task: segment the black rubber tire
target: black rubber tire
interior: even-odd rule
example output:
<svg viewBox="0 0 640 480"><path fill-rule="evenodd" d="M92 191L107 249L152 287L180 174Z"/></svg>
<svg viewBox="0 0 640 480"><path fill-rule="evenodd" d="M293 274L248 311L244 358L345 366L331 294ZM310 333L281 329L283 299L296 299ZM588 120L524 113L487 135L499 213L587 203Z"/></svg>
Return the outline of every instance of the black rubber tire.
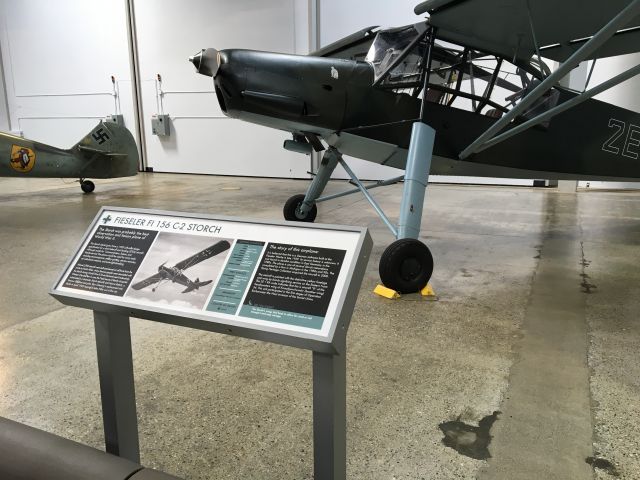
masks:
<svg viewBox="0 0 640 480"><path fill-rule="evenodd" d="M93 192L95 189L95 185L92 181L88 180L85 180L80 183L81 188L83 192L88 194Z"/></svg>
<svg viewBox="0 0 640 480"><path fill-rule="evenodd" d="M285 220L291 221L306 222L313 223L317 215L317 206L314 204L310 211L309 211L305 217L299 215L298 208L304 200L305 196L304 194L298 194L289 198L286 202L283 209L283 213Z"/></svg>
<svg viewBox="0 0 640 480"><path fill-rule="evenodd" d="M426 286L432 275L434 266L432 254L427 246L419 240L413 239L401 239L394 242L386 248L380 259L379 266L379 274L384 285L400 293L416 293Z"/></svg>

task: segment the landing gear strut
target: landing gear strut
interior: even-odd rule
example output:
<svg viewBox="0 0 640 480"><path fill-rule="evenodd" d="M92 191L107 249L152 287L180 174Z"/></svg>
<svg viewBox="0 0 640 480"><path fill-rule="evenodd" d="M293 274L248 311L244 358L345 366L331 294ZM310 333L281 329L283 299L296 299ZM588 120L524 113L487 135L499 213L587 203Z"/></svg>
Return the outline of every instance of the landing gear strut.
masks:
<svg viewBox="0 0 640 480"><path fill-rule="evenodd" d="M426 286L431 277L433 270L433 257L428 247L417 239L420 233L423 206L430 168L435 135L435 131L423 122L416 122L413 126L405 173L405 178L396 239L384 252L379 262L379 271L381 279L384 285L400 293L411 293L419 291Z"/></svg>
<svg viewBox="0 0 640 480"><path fill-rule="evenodd" d="M342 157L341 153L332 146L325 152L317 173L305 195L300 194L292 197L285 204L283 213L286 220L313 222L317 214L316 203L357 192L361 192L393 234L396 240L387 247L380 259L379 268L380 278L385 286L400 293L415 293L426 287L432 275L434 264L432 254L427 246L419 240L423 206L430 168L435 136L435 130L422 122L415 122L413 128L404 177L400 177L368 186L363 185ZM401 208L397 228L390 220L369 192L371 188L397 183L404 179L404 183ZM320 197L333 171L339 163L357 188L336 194Z"/></svg>
<svg viewBox="0 0 640 480"><path fill-rule="evenodd" d="M332 173L341 159L340 153L334 148L330 147L324 154L317 173L308 189L307 193L295 195L288 199L284 207L283 212L285 220L307 222L312 222L316 219L317 211L316 200L318 200L330 178Z"/></svg>
<svg viewBox="0 0 640 480"><path fill-rule="evenodd" d="M79 182L80 182L80 186L83 192L87 194L92 193L95 189L95 185L92 181L83 179L80 179Z"/></svg>

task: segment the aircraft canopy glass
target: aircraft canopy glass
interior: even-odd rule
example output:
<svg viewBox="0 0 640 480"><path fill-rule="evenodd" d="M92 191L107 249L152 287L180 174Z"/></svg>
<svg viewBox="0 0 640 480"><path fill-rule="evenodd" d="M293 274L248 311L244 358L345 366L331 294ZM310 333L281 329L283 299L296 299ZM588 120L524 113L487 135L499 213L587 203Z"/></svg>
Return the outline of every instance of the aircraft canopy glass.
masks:
<svg viewBox="0 0 640 480"><path fill-rule="evenodd" d="M417 38L420 34L413 25L409 26L381 31L376 36L365 59L373 67L376 81L385 74L388 69L405 51ZM422 62L424 50L420 48L416 48L389 72L389 77L393 79L404 78L420 75L420 66Z"/></svg>
<svg viewBox="0 0 640 480"><path fill-rule="evenodd" d="M381 89L472 112L498 118L507 112L537 85L548 72L548 67L533 62L528 66L520 64L516 65L501 57L447 42L437 41L431 46L428 32L411 25L403 27L379 31L372 42L365 60L374 68L374 87ZM548 92L521 115L525 120L556 106L560 93L554 89ZM427 67L427 50L431 48L430 62ZM427 90L423 91L427 74L428 78Z"/></svg>

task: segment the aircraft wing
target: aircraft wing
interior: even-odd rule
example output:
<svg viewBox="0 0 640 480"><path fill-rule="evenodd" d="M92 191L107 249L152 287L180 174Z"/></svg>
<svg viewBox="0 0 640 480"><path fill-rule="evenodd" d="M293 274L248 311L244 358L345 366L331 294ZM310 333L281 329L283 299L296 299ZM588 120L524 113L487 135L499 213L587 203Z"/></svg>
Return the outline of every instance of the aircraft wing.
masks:
<svg viewBox="0 0 640 480"><path fill-rule="evenodd" d="M223 240L179 262L174 266L181 270L185 270L226 250L231 247L228 241Z"/></svg>
<svg viewBox="0 0 640 480"><path fill-rule="evenodd" d="M131 286L135 290L139 290L149 286L153 284L157 283L163 279L162 275L159 273L157 273Z"/></svg>
<svg viewBox="0 0 640 480"><path fill-rule="evenodd" d="M531 24L543 57L562 62L569 58L580 47L634 0L428 0L415 7L415 14L430 13L430 24L438 28L438 37L448 41L507 58L517 58L528 61L536 51ZM640 14L636 8L625 27L619 31L585 60L638 52L640 48Z"/></svg>

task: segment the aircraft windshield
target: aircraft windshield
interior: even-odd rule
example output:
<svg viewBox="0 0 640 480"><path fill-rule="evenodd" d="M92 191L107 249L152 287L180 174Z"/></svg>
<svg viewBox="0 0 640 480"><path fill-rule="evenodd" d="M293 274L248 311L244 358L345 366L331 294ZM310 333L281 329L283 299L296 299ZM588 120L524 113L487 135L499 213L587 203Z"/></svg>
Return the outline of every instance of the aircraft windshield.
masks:
<svg viewBox="0 0 640 480"><path fill-rule="evenodd" d="M365 60L372 65L375 75L375 82L384 75L387 70L417 38L420 34L413 25L405 27L382 31L377 34L372 44ZM389 73L389 77L397 79L411 77L420 75L420 67L422 60L421 49L415 49L405 58Z"/></svg>

